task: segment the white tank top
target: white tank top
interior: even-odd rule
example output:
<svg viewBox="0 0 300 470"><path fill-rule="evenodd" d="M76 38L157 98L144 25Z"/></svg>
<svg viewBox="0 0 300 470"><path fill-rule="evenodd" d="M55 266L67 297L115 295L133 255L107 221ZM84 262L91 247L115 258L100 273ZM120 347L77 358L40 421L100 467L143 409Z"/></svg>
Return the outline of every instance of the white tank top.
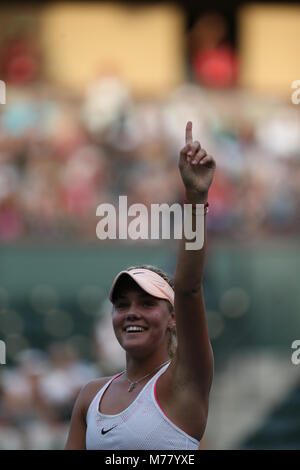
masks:
<svg viewBox="0 0 300 470"><path fill-rule="evenodd" d="M199 445L199 441L193 438L183 431L168 418L160 406L156 396L156 384L159 377L167 368L169 363L160 369L147 383L136 398L125 410L120 413L112 415L107 415L99 412L99 405L104 392L115 378L122 374L118 374L113 377L101 388L92 401L88 409L86 419L87 428L86 433L86 450L168 450L172 449L185 450L197 450Z"/></svg>

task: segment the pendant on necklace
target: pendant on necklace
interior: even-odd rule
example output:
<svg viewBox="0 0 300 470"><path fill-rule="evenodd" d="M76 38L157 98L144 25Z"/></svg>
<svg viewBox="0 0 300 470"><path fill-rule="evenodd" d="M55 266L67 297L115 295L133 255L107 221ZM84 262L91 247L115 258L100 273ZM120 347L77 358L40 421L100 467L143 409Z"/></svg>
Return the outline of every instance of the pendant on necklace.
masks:
<svg viewBox="0 0 300 470"><path fill-rule="evenodd" d="M133 389L135 385L135 383L132 383L129 385L128 392L131 392Z"/></svg>

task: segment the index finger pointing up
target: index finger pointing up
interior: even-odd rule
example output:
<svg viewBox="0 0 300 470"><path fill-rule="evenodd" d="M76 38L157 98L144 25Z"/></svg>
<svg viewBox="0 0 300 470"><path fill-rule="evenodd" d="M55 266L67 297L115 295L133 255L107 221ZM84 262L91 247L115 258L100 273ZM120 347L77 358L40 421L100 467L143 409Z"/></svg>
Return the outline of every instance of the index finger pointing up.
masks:
<svg viewBox="0 0 300 470"><path fill-rule="evenodd" d="M188 121L186 127L186 131L185 136L186 144L192 144L193 140L192 133L192 122L190 121Z"/></svg>

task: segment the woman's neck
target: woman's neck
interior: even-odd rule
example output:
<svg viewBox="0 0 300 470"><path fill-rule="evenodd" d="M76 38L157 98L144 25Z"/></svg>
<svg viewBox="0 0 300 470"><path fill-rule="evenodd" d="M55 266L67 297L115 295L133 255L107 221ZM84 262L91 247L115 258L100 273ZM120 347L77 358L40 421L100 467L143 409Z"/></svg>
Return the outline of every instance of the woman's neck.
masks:
<svg viewBox="0 0 300 470"><path fill-rule="evenodd" d="M133 381L139 379L145 375L149 373L149 376L153 371L153 373L158 371L160 367L161 367L169 361L170 361L170 357L166 354L163 358L162 356L158 357L138 358L128 357L127 353L126 360L126 374L129 379Z"/></svg>

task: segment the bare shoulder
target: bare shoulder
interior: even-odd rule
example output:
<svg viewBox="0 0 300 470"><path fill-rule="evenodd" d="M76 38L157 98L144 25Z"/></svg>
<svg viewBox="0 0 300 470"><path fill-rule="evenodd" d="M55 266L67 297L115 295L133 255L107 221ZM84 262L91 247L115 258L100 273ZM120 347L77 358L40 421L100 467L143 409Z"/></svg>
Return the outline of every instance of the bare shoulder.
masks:
<svg viewBox="0 0 300 470"><path fill-rule="evenodd" d="M101 388L109 381L110 377L104 377L89 382L81 388L73 408L70 427L68 436L65 448L67 450L78 450L76 449L84 450L86 447L86 414L89 406L94 397Z"/></svg>
<svg viewBox="0 0 300 470"><path fill-rule="evenodd" d="M84 386L82 388L78 397L78 399L80 403L80 407L83 414L84 415L86 415L88 409L92 401L95 396L99 391L112 377L103 377L91 381L89 382Z"/></svg>

